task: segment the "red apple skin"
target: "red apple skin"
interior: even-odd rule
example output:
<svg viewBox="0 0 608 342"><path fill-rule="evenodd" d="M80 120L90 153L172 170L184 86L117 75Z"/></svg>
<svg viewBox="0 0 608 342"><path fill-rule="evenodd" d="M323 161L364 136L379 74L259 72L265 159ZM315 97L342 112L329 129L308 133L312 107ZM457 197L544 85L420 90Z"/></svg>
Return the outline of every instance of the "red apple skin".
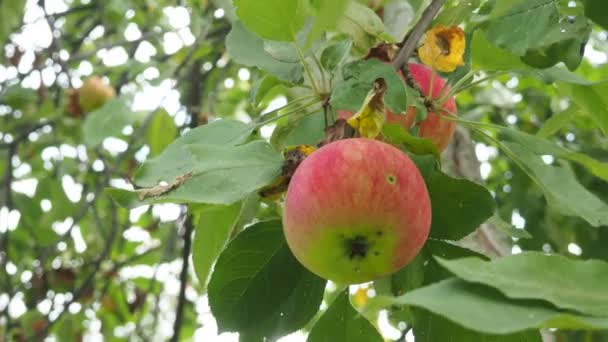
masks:
<svg viewBox="0 0 608 342"><path fill-rule="evenodd" d="M456 127L455 122L440 118L436 113L429 111L428 115L419 125L419 136L425 138L430 139L437 147L441 151L445 150L451 140ZM450 91L450 87L446 83L446 81L436 74L432 77L432 69L420 64L410 63L408 67L410 75L417 84L424 95L428 97L431 89L431 79L433 77L432 99L437 100ZM441 107L445 110L444 115L457 115L457 110L456 103L454 98L450 97ZM415 122L416 114L416 109L413 107L409 107L405 115L407 118L405 123L411 125Z"/></svg>
<svg viewBox="0 0 608 342"><path fill-rule="evenodd" d="M345 284L366 282L391 274L409 263L419 252L428 236L431 220L431 204L425 183L415 164L402 152L390 145L374 139L354 138L336 141L324 146L305 159L297 169L290 183L286 196L283 219L284 230L287 242L295 257L309 270L326 279ZM364 241L365 247L364 255L353 250L353 241Z"/></svg>
<svg viewBox="0 0 608 342"><path fill-rule="evenodd" d="M431 140L437 147L440 152L444 150L451 140L456 126L454 122L443 119L433 112L429 112L426 118L419 125L419 131L418 136ZM431 69L421 64L410 63L408 66L409 72L412 78L418 85L424 96L428 96L430 90L431 76ZM408 130L414 125L416 117L416 111L415 107L411 107L403 114L395 114L386 108L386 122L392 124L397 124ZM432 99L437 100L451 89L439 75L435 74L433 81L433 86ZM450 97L441 107L447 111L442 114L447 115L453 115L457 114L457 108L454 98ZM342 119L348 120L354 113L344 110L338 110L338 117ZM399 72L399 75L403 77L403 73Z"/></svg>

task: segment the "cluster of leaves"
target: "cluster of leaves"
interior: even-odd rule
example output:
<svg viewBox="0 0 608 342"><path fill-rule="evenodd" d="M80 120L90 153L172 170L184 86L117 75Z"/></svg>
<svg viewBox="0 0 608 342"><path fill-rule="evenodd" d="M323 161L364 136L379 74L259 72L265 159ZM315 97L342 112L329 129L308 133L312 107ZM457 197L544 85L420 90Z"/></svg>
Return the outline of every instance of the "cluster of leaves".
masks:
<svg viewBox="0 0 608 342"><path fill-rule="evenodd" d="M184 303L190 249L199 295L206 296L220 332L238 332L243 340L275 339L298 330L307 330L309 341L383 340L375 325L380 312L387 309L391 323L405 322L419 341L540 341L539 328L555 328L566 337L581 338L573 329L601 339L608 327L608 297L603 289L608 271L608 256L602 244L608 241L607 165L608 83L596 81L608 75L582 58L581 47L597 38L600 27L607 30L608 7L600 0L575 1L575 7L555 0L513 1L448 1L431 25L462 25L468 37L464 65L446 76L458 96L460 124L473 132L476 139L495 146L502 154L493 161L486 187L467 179L451 177L440 165L436 149L397 126L385 125L383 135L415 160L429 189L433 211L431 235L419 256L402 270L372 284L377 294L357 309L351 305L346 287L335 288L297 263L282 236L280 201L261 200L257 192L280 177L285 146L318 143L339 109L358 111L377 78L386 81L385 105L396 114L413 105L425 109L420 94L404 83L389 64L364 57L377 44L400 42L423 13L428 1L391 0L369 5L367 1L267 0L234 0L213 2L189 1L192 32L199 33L194 44L173 54L157 56L151 64L133 61L111 68L94 59L96 72L104 75L123 94L83 119L65 117L64 85L53 84L54 98L43 85L36 92L23 87L20 79L3 85L1 103L6 106L2 131L13 137L2 145L0 171L5 171L6 208L22 213L19 227L11 232L7 260L21 272L34 269L32 277L13 289L13 276L6 271L3 278L11 298L25 292L28 311L14 324L9 315L5 330L23 337L37 322L41 332L75 336L84 333L85 311L65 313L72 303L101 308L97 314L108 337L116 327L134 321L138 330L157 323L159 298L165 294L155 275L124 280L116 274L128 264L150 264L156 269L174 259L182 259L180 302ZM108 31L105 38L111 45L132 22L162 51L159 33L172 31L161 19L164 2L111 1L67 14L61 39L38 54L70 76L80 61L105 44L73 40L100 25ZM131 111L128 86L153 63L162 76L157 80L176 79L187 119L181 121L163 109L143 114ZM495 259L481 248L466 248L458 241L475 232L485 222L529 252ZM13 173L26 159L38 184L33 196L12 192ZM166 202L184 204L184 223L162 223L152 211ZM147 248L119 236L132 225L142 227L161 245ZM192 304L183 311L177 304L174 338L183 330L197 328ZM86 157L43 159L45 148L76 145ZM64 175L72 175L84 188L78 201L70 201L61 185ZM250 67L254 82L232 88L221 86L226 78L236 79L241 67ZM126 150L116 153L104 147L108 137L118 137L128 142ZM42 313L36 306L45 299L63 308L58 317ZM564 257L571 242L582 247L586 262ZM507 223L515 209L526 219L527 232ZM80 231L88 246L85 253L78 252L73 231ZM140 218L130 221L128 208L150 205ZM107 188L123 177L128 178L136 189ZM521 99L512 102L513 91L503 84L515 79ZM277 109L267 109L276 96L286 97L287 104ZM58 58L58 41L71 53L67 63ZM229 65L206 70L202 64L227 61ZM227 20L213 20L211 15L221 8ZM57 303L57 293L69 292L71 299ZM250 124L234 119L242 112L249 114ZM201 125L211 111L220 119ZM133 18L125 20L121 14L135 7ZM47 199L53 206L47 213L39 204ZM31 139L46 127L53 133ZM13 30L1 26L0 39ZM145 159L135 156L143 150L150 151ZM553 156L553 164L542 161L545 155ZM272 136L262 134L271 124ZM178 255L181 239L184 243L182 255Z"/></svg>

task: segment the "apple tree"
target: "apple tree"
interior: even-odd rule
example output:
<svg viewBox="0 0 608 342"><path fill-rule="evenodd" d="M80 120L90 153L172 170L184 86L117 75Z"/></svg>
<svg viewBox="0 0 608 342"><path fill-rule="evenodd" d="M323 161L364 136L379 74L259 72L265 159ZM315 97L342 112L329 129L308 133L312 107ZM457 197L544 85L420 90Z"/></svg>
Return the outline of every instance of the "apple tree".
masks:
<svg viewBox="0 0 608 342"><path fill-rule="evenodd" d="M0 169L0 341L75 340L418 341L608 341L608 2L601 0L186 0L177 2L165 0L0 0Z"/></svg>

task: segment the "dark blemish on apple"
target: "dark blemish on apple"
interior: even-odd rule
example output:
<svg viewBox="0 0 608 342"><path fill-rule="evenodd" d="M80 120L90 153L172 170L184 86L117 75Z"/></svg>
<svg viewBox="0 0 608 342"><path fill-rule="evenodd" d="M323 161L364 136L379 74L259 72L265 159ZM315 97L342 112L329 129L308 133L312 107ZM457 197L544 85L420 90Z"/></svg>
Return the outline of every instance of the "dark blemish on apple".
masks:
<svg viewBox="0 0 608 342"><path fill-rule="evenodd" d="M374 255L377 256L381 255L380 254L378 251L374 251Z"/></svg>
<svg viewBox="0 0 608 342"><path fill-rule="evenodd" d="M388 175L386 178L388 183L392 185L396 183L396 177L393 175Z"/></svg>
<svg viewBox="0 0 608 342"><path fill-rule="evenodd" d="M346 240L346 248L350 259L359 258L364 258L367 254L369 248L369 244L367 240L364 236L358 235L353 238Z"/></svg>
<svg viewBox="0 0 608 342"><path fill-rule="evenodd" d="M379 230L379 231L376 232L377 237L378 236L382 236L383 234L383 232Z"/></svg>

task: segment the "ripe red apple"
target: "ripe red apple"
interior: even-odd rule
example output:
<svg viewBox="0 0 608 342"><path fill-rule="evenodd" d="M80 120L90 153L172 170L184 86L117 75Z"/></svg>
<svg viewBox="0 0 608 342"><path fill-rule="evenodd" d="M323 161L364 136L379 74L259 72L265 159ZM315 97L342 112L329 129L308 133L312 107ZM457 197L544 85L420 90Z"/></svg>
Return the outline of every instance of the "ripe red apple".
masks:
<svg viewBox="0 0 608 342"><path fill-rule="evenodd" d="M446 148L450 141L456 126L454 122L443 119L438 115L430 111L425 119L419 125L419 136L431 140L441 152ZM428 96L430 91L431 75L431 69L421 64L410 63L408 66L409 72L412 78L418 85L424 96ZM411 107L403 114L395 114L386 108L386 122L388 123L401 125L404 129L409 130L415 122L416 116L416 107ZM451 89L439 75L435 74L433 81L433 86L432 99L435 100L439 99ZM444 115L452 115L457 113L456 103L453 97L449 97L445 102L441 108L445 109ZM344 110L338 110L338 117L346 120L350 118L354 113ZM399 72L400 76L404 76Z"/></svg>
<svg viewBox="0 0 608 342"><path fill-rule="evenodd" d="M112 99L116 95L114 90L111 86L107 85L97 76L93 76L84 81L84 82L78 91L78 100L81 107L84 112L90 112L103 106L108 100Z"/></svg>
<svg viewBox="0 0 608 342"><path fill-rule="evenodd" d="M430 110L427 116L419 125L419 136L425 138L430 139L437 147L439 151L443 151L449 143L453 135L456 126L455 122L444 119ZM425 97L429 96L431 88L431 78L433 81L431 100L437 100L443 97L450 89L445 80L436 74L432 78L432 69L420 64L410 63L408 67L410 75L417 84ZM442 115L453 115L457 114L457 108L454 98L451 97L444 102L442 107L445 111ZM410 126L415 122L416 114L416 109L413 107L409 107L405 115Z"/></svg>
<svg viewBox="0 0 608 342"><path fill-rule="evenodd" d="M312 154L301 163L292 177L286 196L283 220L284 230L288 245L295 256L306 268L324 278L341 283L358 283L370 281L397 271L413 259L421 249L428 235L431 221L431 206L427 188L419 171L409 157L395 147L374 139L355 138L336 141L324 146Z"/></svg>

